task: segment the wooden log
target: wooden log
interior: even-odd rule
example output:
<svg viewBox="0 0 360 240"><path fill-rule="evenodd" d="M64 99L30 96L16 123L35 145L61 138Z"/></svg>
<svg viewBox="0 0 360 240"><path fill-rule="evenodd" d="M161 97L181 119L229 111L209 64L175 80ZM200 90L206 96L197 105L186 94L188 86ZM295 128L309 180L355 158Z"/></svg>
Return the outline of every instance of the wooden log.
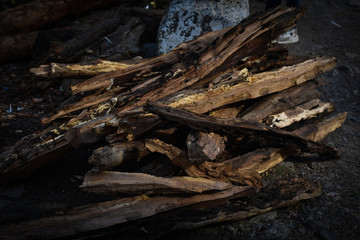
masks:
<svg viewBox="0 0 360 240"><path fill-rule="evenodd" d="M293 133L307 138L317 142L320 141L324 138L330 133L341 127L342 123L345 121L347 116L347 112L343 112L330 117L324 119L316 123L310 124L293 131Z"/></svg>
<svg viewBox="0 0 360 240"><path fill-rule="evenodd" d="M113 226L117 224L133 221L152 216L178 208L197 204L200 207L202 203L211 204L217 204L229 201L230 199L253 195L255 191L253 187L247 187L237 186L220 192L205 194L201 194L190 197L154 197L142 196L132 197L79 207L72 209L61 214L27 222L8 225L0 226L0 231L1 235L4 240L27 239L31 238L36 239L51 239L55 238L66 237L85 232L97 230Z"/></svg>
<svg viewBox="0 0 360 240"><path fill-rule="evenodd" d="M275 166L283 161L289 157L298 155L300 153L298 149L291 147L286 147L282 148L265 148L259 149L231 159L224 161L225 163L229 163L235 168L251 169L259 173L262 173ZM320 141L327 135L335 130L340 127L345 120L347 115L346 111L345 113L341 113L322 120L316 123L309 124L292 132L298 135L317 142Z"/></svg>
<svg viewBox="0 0 360 240"><path fill-rule="evenodd" d="M150 153L145 147L145 143L138 141L134 141L130 142L125 142L115 143L109 146L105 146L94 150L89 160L90 164L94 165L90 172L98 172L110 169L121 164L122 163L129 160L138 161Z"/></svg>
<svg viewBox="0 0 360 240"><path fill-rule="evenodd" d="M270 95L265 97L261 100L252 105L239 115L239 117L245 120L263 122L269 115L284 111L290 108L294 107L298 105L316 98L320 97L320 93L315 89L319 86L323 84L323 81L317 80L312 80L276 93Z"/></svg>
<svg viewBox="0 0 360 240"><path fill-rule="evenodd" d="M135 75L146 75L159 68L166 69L171 65L170 79L164 78L170 74L168 70L163 73L164 79L168 81L155 92L149 93L142 98L141 102L158 99L181 90L210 75L214 75L213 71L223 71L229 68L229 63L238 63L239 60L249 56L257 52L264 52L264 46L271 41L271 38L281 33L283 29L293 24L300 16L303 12L290 8L285 9L275 9L261 17L257 16L249 19L242 24L218 31L207 33L199 37L192 41L184 43L180 45L170 53L154 58L128 69L100 75L93 78L83 83L73 86L72 90L74 94L82 92L110 86L113 78L115 85L128 81ZM174 73L178 72L179 67L173 64L183 61L180 73L181 75ZM198 65L194 68L194 61ZM189 67L189 62L193 67Z"/></svg>
<svg viewBox="0 0 360 240"><path fill-rule="evenodd" d="M311 141L283 130L271 128L263 124L239 119L229 119L217 118L189 112L187 111L171 108L155 102L151 102L147 104L146 109L150 112L155 113L168 120L176 122L179 124L184 124L193 129L203 131L212 131L221 134L236 136L238 134L242 135L245 134L272 139L283 145L293 145L305 152L317 153L331 158L335 158L339 157L338 152L334 149L321 143Z"/></svg>
<svg viewBox="0 0 360 240"><path fill-rule="evenodd" d="M6 10L0 13L0 34L11 33L16 33L34 31L39 30L44 27L56 22L65 16L74 15L78 15L101 7L120 2L115 0L108 0L102 1L98 0L89 2L82 0L68 0L64 1L50 0L39 0L37 1L33 1L27 4L20 5L17 7Z"/></svg>
<svg viewBox="0 0 360 240"><path fill-rule="evenodd" d="M188 93L180 93L182 95L173 97L173 100L169 99L165 102L171 107L184 109L198 113L205 113L217 108L236 102L248 99L257 98L271 93L278 92L305 82L314 78L319 74L330 70L335 67L335 58L317 58L289 67L284 67L278 70L255 74L247 77L245 81L234 85L230 84L221 85L214 88L210 88L206 90L198 90ZM233 77L234 82L238 82L242 78L240 74L234 74L239 77Z"/></svg>
<svg viewBox="0 0 360 240"><path fill-rule="evenodd" d="M254 186L258 187L262 185L261 180L261 176L252 170L242 169L234 169L231 164L223 163L210 162L206 161L202 163L197 165L193 165L189 160L186 152L171 145L163 142L157 139L147 139L145 142L146 147L151 151L161 153L167 156L174 165L183 169L189 175L187 176L219 180L226 182L231 182L243 185L247 185Z"/></svg>
<svg viewBox="0 0 360 240"><path fill-rule="evenodd" d="M270 127L283 128L289 126L294 123L309 119L314 118L321 114L332 112L334 109L334 104L322 102L320 99L315 99L308 102L302 104L283 112L276 114L268 116L266 122Z"/></svg>
<svg viewBox="0 0 360 240"><path fill-rule="evenodd" d="M85 191L95 193L116 194L121 193L130 195L139 194L145 194L149 195L158 194L171 194L178 193L187 194L202 193L210 191L220 191L228 189L232 187L232 185L228 183L206 179L189 177L168 177L170 178L158 177L143 173L107 172L93 173L87 173L83 182L80 188Z"/></svg>
<svg viewBox="0 0 360 240"><path fill-rule="evenodd" d="M212 132L208 133L200 132L191 132L188 136L186 143L187 145L189 161L193 163L193 164L197 164L201 163L205 161L214 161L221 156L225 149L225 144L227 140L226 135L224 138L218 134Z"/></svg>
<svg viewBox="0 0 360 240"><path fill-rule="evenodd" d="M71 64L55 63L51 63L48 65L42 65L36 68L31 68L30 72L36 76L36 77L49 78L83 78L95 76L103 73L112 72L118 70L125 69L135 63L131 61L118 62L108 61L99 59L92 62L87 63Z"/></svg>

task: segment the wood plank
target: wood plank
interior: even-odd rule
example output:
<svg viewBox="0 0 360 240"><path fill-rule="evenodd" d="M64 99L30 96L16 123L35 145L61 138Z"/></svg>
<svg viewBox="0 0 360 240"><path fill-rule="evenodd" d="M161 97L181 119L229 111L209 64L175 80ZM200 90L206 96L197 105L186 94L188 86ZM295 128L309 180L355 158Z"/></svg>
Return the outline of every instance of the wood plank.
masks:
<svg viewBox="0 0 360 240"><path fill-rule="evenodd" d="M284 67L278 70L264 72L248 76L245 80L245 82L241 82L234 85L230 84L222 84L214 88L210 88L205 90L199 90L188 93L181 93L181 95L173 97L174 101L170 99L165 102L172 108L179 108L188 110L197 113L205 113L217 108L233 103L244 100L257 98L269 94L287 89L313 79L319 74L330 70L335 67L335 58L315 58L290 67ZM239 82L243 77L239 74L234 74L233 82Z"/></svg>
<svg viewBox="0 0 360 240"><path fill-rule="evenodd" d="M188 177L158 177L143 173L112 172L106 171L107 172L93 173L87 173L83 182L80 188L85 191L95 193L99 193L112 194L121 193L129 195L142 194L152 195L155 194L171 194L178 193L176 194L202 193L210 191L220 191L228 189L233 186L229 183L221 182L208 179Z"/></svg>

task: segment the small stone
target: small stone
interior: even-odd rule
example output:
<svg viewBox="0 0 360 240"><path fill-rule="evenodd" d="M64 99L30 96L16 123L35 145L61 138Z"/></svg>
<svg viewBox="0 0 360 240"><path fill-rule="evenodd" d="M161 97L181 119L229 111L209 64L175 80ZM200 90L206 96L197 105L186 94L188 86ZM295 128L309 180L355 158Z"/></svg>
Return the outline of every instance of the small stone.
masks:
<svg viewBox="0 0 360 240"><path fill-rule="evenodd" d="M87 49L89 48L85 49L84 52L87 54L91 54L95 52L91 49Z"/></svg>

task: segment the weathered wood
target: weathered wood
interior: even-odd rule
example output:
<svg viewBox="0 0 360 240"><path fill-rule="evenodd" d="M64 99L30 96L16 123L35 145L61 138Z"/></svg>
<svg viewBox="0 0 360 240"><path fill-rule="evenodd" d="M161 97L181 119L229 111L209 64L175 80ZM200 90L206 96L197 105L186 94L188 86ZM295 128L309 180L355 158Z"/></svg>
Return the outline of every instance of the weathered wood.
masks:
<svg viewBox="0 0 360 240"><path fill-rule="evenodd" d="M341 127L342 123L346 120L347 114L347 112L343 112L330 117L324 119L316 123L307 125L298 129L292 132L296 134L307 138L312 140L313 141L320 141L324 138L330 133L334 131L338 128Z"/></svg>
<svg viewBox="0 0 360 240"><path fill-rule="evenodd" d="M259 73L246 77L245 82L241 82L237 84L233 85L234 81L235 83L244 78L239 74L233 74L233 84L221 84L216 87L203 90L197 90L193 92L182 94L166 101L167 105L174 108L180 108L199 113L205 113L217 108L236 102L243 100L257 98L272 93L280 91L298 85L314 78L319 74L330 70L335 67L335 58L315 58L290 67L284 67L278 70Z"/></svg>
<svg viewBox="0 0 360 240"><path fill-rule="evenodd" d="M214 75L213 71L223 71L229 68L229 63L236 64L240 60L259 51L264 53L266 44L270 42L272 37L281 33L282 29L292 25L303 12L290 8L285 9L276 9L262 16L259 22L259 16L254 17L243 23L223 30L207 33L199 37L192 41L184 43L180 45L170 53L154 58L128 69L100 75L93 78L83 83L73 86L72 90L74 94L82 92L110 86L113 78L115 85L127 81L136 75L147 75L156 69L162 68L167 69L172 65L170 73L168 70L163 73L164 80L163 87L159 88L154 92L148 93L141 98L140 105L148 100L158 99L181 90L197 82L201 79ZM174 63L182 62L182 68ZM193 63L197 63L196 70ZM169 74L170 78L166 78ZM192 67L189 67L189 62ZM212 81L210 79L205 81ZM176 72L181 74L175 74Z"/></svg>
<svg viewBox="0 0 360 240"><path fill-rule="evenodd" d="M320 92L316 90L317 87L323 84L323 81L317 80L309 81L304 83L287 89L270 95L265 97L261 100L252 105L239 115L239 118L246 120L262 122L267 117L272 114L289 109L298 105L316 98L320 97Z"/></svg>
<svg viewBox="0 0 360 240"><path fill-rule="evenodd" d="M265 148L259 149L231 159L224 161L224 163L229 163L235 168L251 169L259 173L262 173L275 166L283 161L289 157L297 155L301 152L297 149L292 147L286 147L282 148ZM305 138L310 139L317 142L322 140L325 136L339 128L346 119L347 113L345 112L330 117L313 124L309 124L292 132Z"/></svg>
<svg viewBox="0 0 360 240"><path fill-rule="evenodd" d="M124 91L123 88L119 87L107 91L102 94L97 95L97 94L85 97L77 102L73 104L66 105L56 110L58 111L54 113L47 117L42 118L41 120L42 124L47 124L60 117L62 117L69 113L79 110L91 107L95 105L103 103L108 100L120 93ZM113 100L116 101L116 99Z"/></svg>
<svg viewBox="0 0 360 240"><path fill-rule="evenodd" d="M211 112L210 113L209 115L211 116L223 118L236 118L243 108L245 106L241 105L243 106L233 107L226 107L215 110Z"/></svg>
<svg viewBox="0 0 360 240"><path fill-rule="evenodd" d="M74 77L78 78L82 78L95 76L100 74L128 68L128 67L137 62L133 61L116 62L103 60L99 60L101 59L88 63L71 64L55 63L51 63L48 65L42 65L37 68L31 68L30 71L33 74L38 77L51 78L55 78L59 77L64 78L70 78Z"/></svg>
<svg viewBox="0 0 360 240"><path fill-rule="evenodd" d="M215 203L217 204L226 202L232 199L247 196L252 196L255 188L238 186L220 192L205 194L201 194L190 197L155 197L141 196L126 198L84 206L72 209L61 214L27 222L3 226L0 226L0 231L1 235L4 240L26 239L30 238L39 239L49 239L65 237L85 232L106 228L118 224L137 220L175 209L187 206L204 203L208 204Z"/></svg>
<svg viewBox="0 0 360 240"><path fill-rule="evenodd" d="M220 157L223 152L224 152L227 139L226 137L223 137L218 134L212 132L208 133L200 132L191 132L188 136L186 143L187 145L189 161L195 164L201 163L205 161L213 161Z"/></svg>
<svg viewBox="0 0 360 240"><path fill-rule="evenodd" d="M107 172L93 173L87 173L83 182L80 188L88 192L97 193L113 194L120 193L132 195L137 194L169 194L180 193L184 194L195 193L201 193L211 191L220 191L228 189L232 187L232 185L228 183L206 179L189 177L168 177L170 178L158 177L143 173Z"/></svg>
<svg viewBox="0 0 360 240"><path fill-rule="evenodd" d="M219 163L206 161L202 163L197 165L193 165L189 160L186 152L171 145L163 142L157 139L149 139L145 141L146 147L151 151L161 153L167 156L174 165L179 167L183 169L189 176L194 177L198 177L203 178L220 180L226 182L231 182L243 185L248 185L257 187L261 186L261 176L252 170L242 169L237 169L233 168L231 164L223 163Z"/></svg>
<svg viewBox="0 0 360 240"><path fill-rule="evenodd" d="M183 124L193 129L203 131L212 131L221 134L228 134L233 136L239 134L241 135L246 134L260 136L276 140L279 144L288 145L295 145L303 151L317 153L332 158L336 158L340 156L335 149L320 143L314 142L283 130L271 128L264 124L237 119L231 119L217 118L189 112L187 111L171 108L155 102L149 102L146 107L149 112L153 112L170 121L176 122L179 124Z"/></svg>
<svg viewBox="0 0 360 240"><path fill-rule="evenodd" d="M94 150L89 160L90 164L94 165L90 172L97 172L107 170L119 165L125 161L131 160L138 161L142 158L150 153L145 147L145 143L138 141L133 141L131 142L125 142L115 143L109 146L105 146Z"/></svg>
<svg viewBox="0 0 360 240"><path fill-rule="evenodd" d="M280 113L268 116L266 122L270 127L283 128L289 126L294 123L297 122L313 118L321 114L332 112L334 109L334 104L322 102L320 99L315 99Z"/></svg>

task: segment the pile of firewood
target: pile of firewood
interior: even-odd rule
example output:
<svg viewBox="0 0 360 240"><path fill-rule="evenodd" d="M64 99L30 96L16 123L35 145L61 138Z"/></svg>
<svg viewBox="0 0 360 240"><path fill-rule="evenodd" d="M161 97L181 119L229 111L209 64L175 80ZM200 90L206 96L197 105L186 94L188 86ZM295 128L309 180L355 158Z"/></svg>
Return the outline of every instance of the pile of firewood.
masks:
<svg viewBox="0 0 360 240"><path fill-rule="evenodd" d="M281 180L264 186L261 174L288 158L309 153L332 159L339 157L336 150L320 142L326 135L342 125L347 113L329 115L334 111L334 106L319 99L320 94L316 88L324 83L315 77L335 67L335 58L289 56L286 49L271 44L272 40L289 27L302 15L303 9L278 8L268 12L251 16L238 25L199 36L195 40L181 44L170 53L149 59L120 62L99 61L85 64L61 64L53 63L30 70L39 77L91 77L71 87L73 96L67 103L42 120L43 124L54 123L53 127L23 139L0 155L0 178L2 183L10 183L32 174L39 168L51 162L55 156L84 144L104 141L104 146L93 150L89 161L93 166L85 176L80 189L97 194L113 194L115 200L76 208L48 217L28 222L0 227L3 239L20 239L24 238L47 239L76 235L81 237L95 234L100 237L108 236L116 232L129 231L138 237L153 238L171 231L196 228L209 224L242 219L296 203L320 195L321 187L302 179ZM132 166L125 171L124 164Z"/></svg>

